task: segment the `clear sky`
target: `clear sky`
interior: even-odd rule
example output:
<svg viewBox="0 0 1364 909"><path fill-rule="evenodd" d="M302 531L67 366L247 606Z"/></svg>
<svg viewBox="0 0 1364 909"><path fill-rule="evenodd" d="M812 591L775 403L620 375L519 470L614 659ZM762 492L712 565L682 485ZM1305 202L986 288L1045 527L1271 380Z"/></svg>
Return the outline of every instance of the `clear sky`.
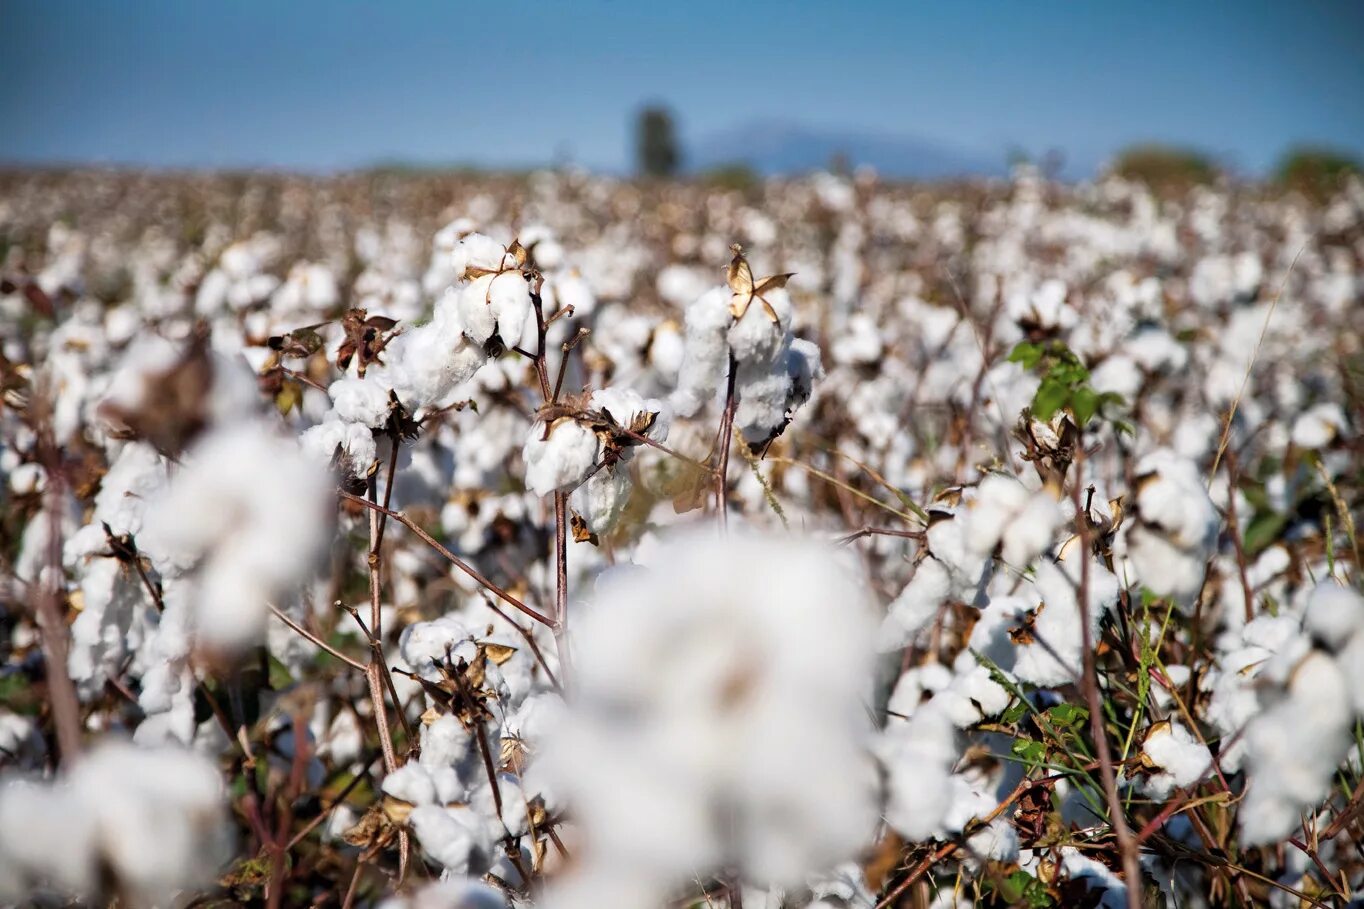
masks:
<svg viewBox="0 0 1364 909"><path fill-rule="evenodd" d="M594 0L523 3L167 0L0 0L0 161L121 163L175 166L264 166L325 170L392 160L518 166L566 158L595 167L621 169L631 162L631 114L646 100L670 103L688 140L760 119L929 139L1002 158L1005 148L1063 149L1073 162L1096 162L1126 142L1151 139L1202 146L1248 171L1263 170L1292 142L1325 143L1364 157L1364 3L1275 0L1128 3L919 0L749 2L700 0Z"/></svg>

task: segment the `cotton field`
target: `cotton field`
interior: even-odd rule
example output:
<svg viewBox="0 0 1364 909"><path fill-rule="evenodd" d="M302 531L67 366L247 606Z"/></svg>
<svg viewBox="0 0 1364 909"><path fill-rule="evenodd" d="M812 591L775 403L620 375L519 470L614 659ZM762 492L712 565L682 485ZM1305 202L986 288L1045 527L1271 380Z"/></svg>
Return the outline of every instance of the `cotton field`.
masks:
<svg viewBox="0 0 1364 909"><path fill-rule="evenodd" d="M914 186L828 172L734 188L698 181L625 181L568 170L516 176L373 174L320 178L27 170L0 177L0 901L124 906L641 907L1339 907L1364 898L1364 615L1358 538L1364 478L1364 185L1353 179L1322 198L1246 182L1157 189L1115 177L1062 185L1023 165L1006 181Z"/></svg>

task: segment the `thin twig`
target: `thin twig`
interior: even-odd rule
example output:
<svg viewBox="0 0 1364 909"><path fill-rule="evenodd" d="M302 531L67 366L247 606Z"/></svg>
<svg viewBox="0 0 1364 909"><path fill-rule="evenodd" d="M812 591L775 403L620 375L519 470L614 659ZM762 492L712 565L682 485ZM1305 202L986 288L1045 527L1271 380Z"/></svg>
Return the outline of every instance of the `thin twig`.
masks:
<svg viewBox="0 0 1364 909"><path fill-rule="evenodd" d="M547 626L553 627L554 621L526 604L492 582L437 541L414 521L402 512L385 508L362 497L354 495L339 489L338 493L343 499L354 502L371 510L381 512L406 527L442 556L483 587L526 615Z"/></svg>
<svg viewBox="0 0 1364 909"><path fill-rule="evenodd" d="M267 602L268 609L285 624L300 635L335 658L360 671L364 672L368 669L365 664L340 652L296 622L273 604Z"/></svg>
<svg viewBox="0 0 1364 909"><path fill-rule="evenodd" d="M1271 321L1297 262L1311 239L1305 241L1293 258L1276 294L1269 305L1266 317L1237 392L1228 411L1217 449L1209 474L1208 486L1211 487L1228 444L1233 421L1249 382L1252 371L1268 331Z"/></svg>
<svg viewBox="0 0 1364 909"><path fill-rule="evenodd" d="M730 452L733 442L731 437L736 405L735 395L736 385L736 359L731 349L728 359L728 372L725 404L717 440L719 447L719 466L716 472L716 501L720 527L727 530L728 518L728 491L727 472Z"/></svg>

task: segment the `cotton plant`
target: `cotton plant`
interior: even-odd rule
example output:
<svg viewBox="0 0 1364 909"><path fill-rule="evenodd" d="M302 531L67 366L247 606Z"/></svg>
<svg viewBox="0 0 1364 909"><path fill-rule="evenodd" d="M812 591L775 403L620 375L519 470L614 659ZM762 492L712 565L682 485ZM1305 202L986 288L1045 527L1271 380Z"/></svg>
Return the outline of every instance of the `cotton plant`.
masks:
<svg viewBox="0 0 1364 909"><path fill-rule="evenodd" d="M813 383L824 376L818 347L791 333L792 305L785 289L790 273L757 279L741 249L736 246L726 272L727 287L709 290L688 307L686 317L686 349L672 403L681 417L695 415L727 380L733 386L734 422L748 444L759 448L783 432L793 412L811 396Z"/></svg>

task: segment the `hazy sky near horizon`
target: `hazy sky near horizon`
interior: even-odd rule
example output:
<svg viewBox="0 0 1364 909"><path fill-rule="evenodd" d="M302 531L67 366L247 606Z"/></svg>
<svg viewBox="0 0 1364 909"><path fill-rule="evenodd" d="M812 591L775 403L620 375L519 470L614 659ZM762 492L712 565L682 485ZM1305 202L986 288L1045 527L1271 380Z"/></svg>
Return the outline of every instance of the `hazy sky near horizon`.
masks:
<svg viewBox="0 0 1364 909"><path fill-rule="evenodd" d="M643 102L662 101L674 108L685 143L755 121L782 121L823 129L922 138L1001 159L1011 146L1035 153L1058 147L1077 165L1089 167L1126 143L1148 139L1201 147L1248 171L1263 171L1292 143L1324 144L1364 157L1364 2L1065 2L869 0L862 2L500 2L175 2L171 0L0 0L0 162L129 164L184 167L255 166L325 170L392 161L521 166L566 159L604 169L630 167L633 114Z"/></svg>

